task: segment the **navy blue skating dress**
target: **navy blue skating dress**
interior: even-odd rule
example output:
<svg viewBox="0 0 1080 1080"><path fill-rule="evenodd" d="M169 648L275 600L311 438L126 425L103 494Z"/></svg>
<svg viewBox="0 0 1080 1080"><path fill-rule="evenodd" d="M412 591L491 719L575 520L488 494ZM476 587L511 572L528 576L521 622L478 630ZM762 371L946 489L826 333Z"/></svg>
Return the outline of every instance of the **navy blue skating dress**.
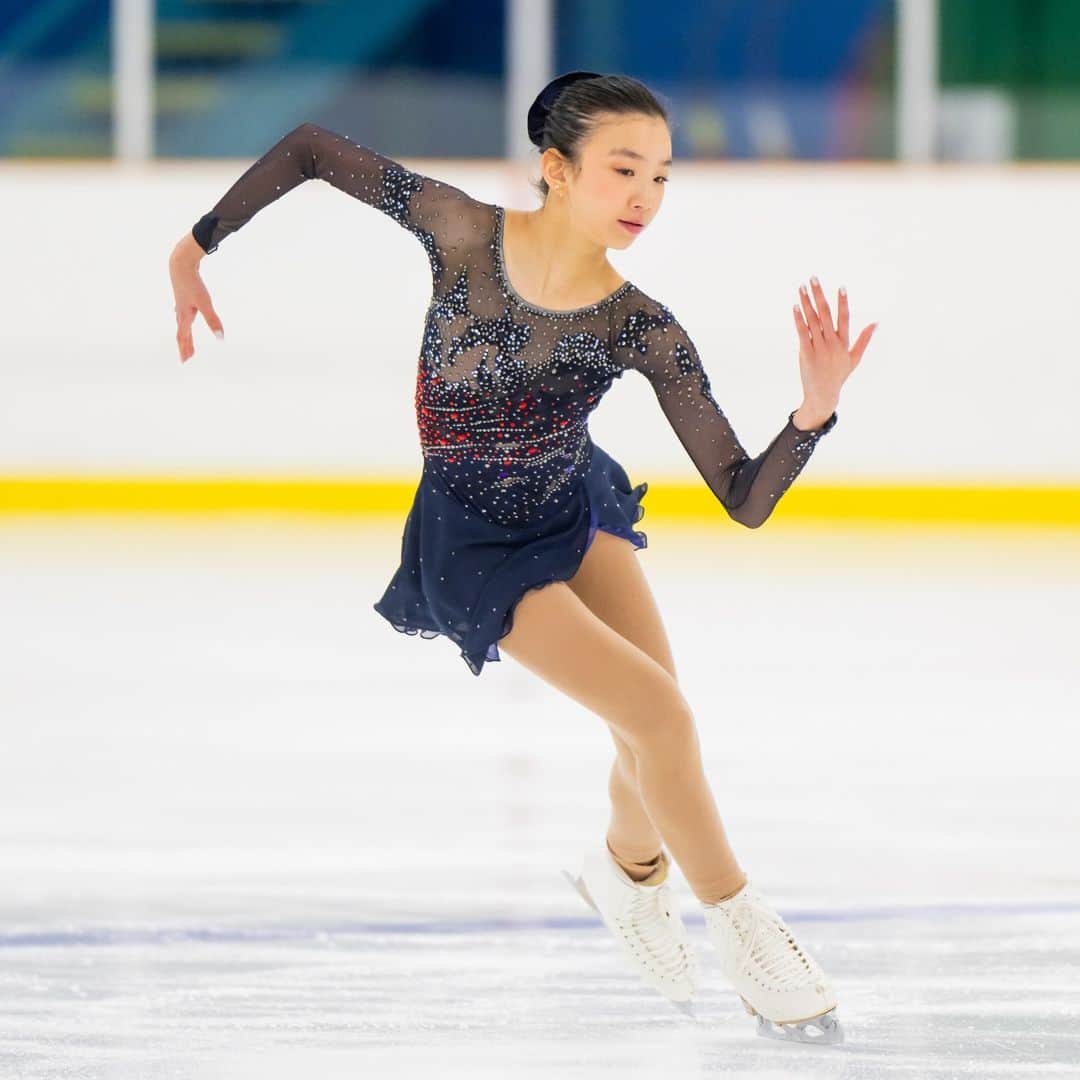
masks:
<svg viewBox="0 0 1080 1080"><path fill-rule="evenodd" d="M573 577L599 528L645 548L647 535L634 526L642 517L646 482L632 485L624 468L590 438L587 419L615 379L631 368L649 379L662 410L704 480L733 519L751 528L761 525L806 463L819 438L836 424L835 412L819 429L796 429L792 417L760 456L749 457L714 398L695 346L669 309L627 281L595 304L569 311L548 310L523 300L510 283L503 260L504 208L478 200L316 124L304 123L289 133L247 170L191 231L208 254L264 206L306 180L318 178L385 213L418 238L427 253L434 283L419 355L415 399L424 466L402 534L400 564L374 609L401 633L451 639L475 676L499 656L498 641L512 629L515 604L527 590Z"/></svg>

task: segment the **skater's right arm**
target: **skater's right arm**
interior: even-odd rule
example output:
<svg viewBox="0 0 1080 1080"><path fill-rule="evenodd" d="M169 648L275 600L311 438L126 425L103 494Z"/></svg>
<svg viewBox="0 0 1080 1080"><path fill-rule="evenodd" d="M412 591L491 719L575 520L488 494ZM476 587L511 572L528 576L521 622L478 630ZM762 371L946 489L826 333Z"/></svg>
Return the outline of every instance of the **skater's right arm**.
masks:
<svg viewBox="0 0 1080 1080"><path fill-rule="evenodd" d="M418 238L427 253L433 277L437 282L447 265L460 265L470 243L475 244L491 218L492 207L451 185L416 172L323 126L305 122L288 133L243 173L216 203L176 245L169 262L176 303L177 340L182 362L193 354L191 324L199 311L215 333L223 329L198 271L199 260L215 251L223 239L243 226L260 210L306 180L320 179L385 213Z"/></svg>
<svg viewBox="0 0 1080 1080"><path fill-rule="evenodd" d="M293 129L244 172L215 205L191 228L192 236L204 254L213 253L223 239L247 223L256 212L308 179L320 179L383 212L418 238L428 254L434 276L438 276L445 253L469 241L492 208L451 185L416 172L395 161L318 124L306 122Z"/></svg>

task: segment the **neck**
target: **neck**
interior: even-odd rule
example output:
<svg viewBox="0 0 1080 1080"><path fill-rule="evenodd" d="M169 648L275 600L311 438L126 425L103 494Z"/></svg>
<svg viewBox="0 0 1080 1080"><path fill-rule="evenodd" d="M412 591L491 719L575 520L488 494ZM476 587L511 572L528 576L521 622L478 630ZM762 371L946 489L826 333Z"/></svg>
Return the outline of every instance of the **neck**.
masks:
<svg viewBox="0 0 1080 1080"><path fill-rule="evenodd" d="M529 274L534 289L545 295L568 295L586 290L597 281L609 279L614 272L606 257L606 248L597 244L574 227L569 211L557 196L547 200L542 208L528 212L522 220L530 258Z"/></svg>

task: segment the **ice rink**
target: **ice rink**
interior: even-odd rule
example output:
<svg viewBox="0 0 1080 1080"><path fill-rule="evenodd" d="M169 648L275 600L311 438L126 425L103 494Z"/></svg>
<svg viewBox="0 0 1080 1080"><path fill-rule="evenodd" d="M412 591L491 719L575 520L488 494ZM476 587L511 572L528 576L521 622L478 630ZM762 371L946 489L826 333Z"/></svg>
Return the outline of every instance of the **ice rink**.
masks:
<svg viewBox="0 0 1080 1080"><path fill-rule="evenodd" d="M612 744L601 720L546 686L507 656L473 677L451 642L401 636L372 610L397 562L400 524L249 516L232 519L9 518L0 525L3 753L0 757L0 1077L176 1080L392 1077L1031 1077L1080 1075L1080 737L1080 532L884 527L840 532L770 523L758 531L727 524L691 532L645 517L649 546L640 557L663 613L728 834L742 864L836 982L846 1042L834 1047L777 1044L761 1038L721 974L695 901L676 867L673 878L708 981L689 1019L625 968L607 931L560 875L605 833Z"/></svg>

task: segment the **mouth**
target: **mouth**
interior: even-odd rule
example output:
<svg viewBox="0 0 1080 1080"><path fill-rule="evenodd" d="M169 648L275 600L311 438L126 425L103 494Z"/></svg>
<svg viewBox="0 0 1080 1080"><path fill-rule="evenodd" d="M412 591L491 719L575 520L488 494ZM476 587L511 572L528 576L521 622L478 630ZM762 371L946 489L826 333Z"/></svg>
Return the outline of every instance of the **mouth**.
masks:
<svg viewBox="0 0 1080 1080"><path fill-rule="evenodd" d="M639 233L644 227L644 223L638 223L621 219L619 219L619 224L626 228L628 232L635 234Z"/></svg>

